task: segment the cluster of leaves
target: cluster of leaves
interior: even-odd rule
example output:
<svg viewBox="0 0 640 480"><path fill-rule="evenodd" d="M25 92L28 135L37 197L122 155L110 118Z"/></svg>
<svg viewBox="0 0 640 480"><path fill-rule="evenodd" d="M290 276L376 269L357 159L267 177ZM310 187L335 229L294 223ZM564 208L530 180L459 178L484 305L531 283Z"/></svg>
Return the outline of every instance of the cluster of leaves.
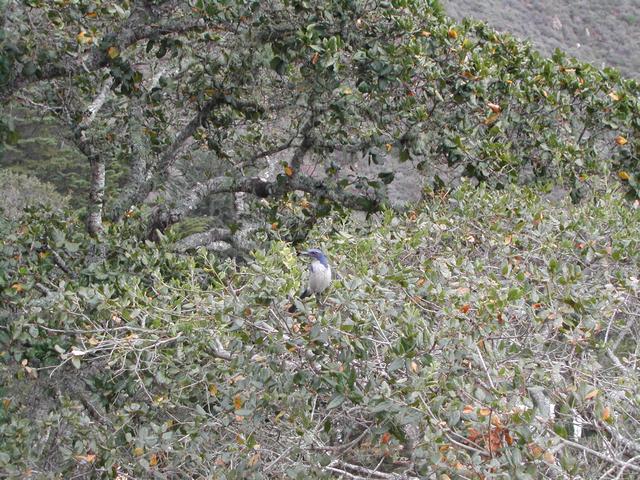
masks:
<svg viewBox="0 0 640 480"><path fill-rule="evenodd" d="M320 222L313 233L332 261L336 279L323 302L310 299L296 316L285 313L291 298L299 291L302 266L289 244L274 240L244 265L217 260L204 250L190 256L172 253L170 237L153 244L139 242L140 212L130 211L125 222L105 226L102 260L89 261L97 246L77 221L49 212L36 212L19 223L3 225L0 287L2 291L0 445L0 469L10 474L199 477L216 473L222 478L395 478L433 478L437 476L537 478L602 474L608 470L635 475L639 468L630 458L638 454L634 437L640 416L637 375L640 293L637 275L640 248L637 232L639 209L629 209L619 190L601 190L582 206L550 202L545 191L507 189L497 192L464 184L449 195L433 195L431 202L403 215L387 210L364 223L356 218ZM304 207L291 203L289 215ZM278 230L263 233L273 239Z"/></svg>
<svg viewBox="0 0 640 480"><path fill-rule="evenodd" d="M197 0L190 8L171 0L149 2L146 9L134 2L80 0L59 5L33 0L31 12L11 1L12 44L4 42L4 50L17 51L10 77L1 87L4 99L28 91L86 133L74 140L95 165L126 163L131 169L113 168L107 175L106 187L96 180L95 192L108 191L106 206L119 219L129 206L141 204L152 189L162 192L177 209L157 223L164 228L198 206L213 192L245 188L240 183L222 188L220 180L200 187L194 195L194 179L173 189L171 172L188 164L191 153L209 170L208 177L251 176L285 163L282 185L292 184L313 163L332 178L326 190L368 192L394 182L391 168L372 179L349 171L336 157L345 152L382 164L391 157L412 162L440 185L451 186L461 174L497 187L549 177L572 185L575 200L581 196L584 179L596 174L616 175L637 197L640 117L638 82L624 79L613 69L600 70L559 53L544 59L527 44L470 20L458 25L445 17L436 0L274 2ZM363 210L375 210L382 202L363 194L359 205ZM330 196L320 188L313 188L314 198ZM434 175L441 168L448 168L447 175ZM124 186L118 191L108 190L110 185ZM96 108L87 116L87 104ZM102 211L102 202L91 211Z"/></svg>
<svg viewBox="0 0 640 480"><path fill-rule="evenodd" d="M501 31L507 31L521 38L529 38L544 55L551 55L557 48L584 61L597 65L608 65L619 69L627 78L640 78L640 59L633 53L640 48L640 21L633 0L592 2L588 0L579 0L541 1L536 3L502 0L447 0L444 4L449 15L457 19L468 17L485 21L493 27Z"/></svg>

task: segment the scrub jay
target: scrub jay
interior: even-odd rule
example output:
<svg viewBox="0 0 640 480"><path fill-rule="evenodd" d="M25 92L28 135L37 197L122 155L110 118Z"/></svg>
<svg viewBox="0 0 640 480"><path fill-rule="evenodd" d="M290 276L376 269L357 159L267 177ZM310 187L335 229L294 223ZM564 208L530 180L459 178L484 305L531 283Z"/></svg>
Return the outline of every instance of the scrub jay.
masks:
<svg viewBox="0 0 640 480"><path fill-rule="evenodd" d="M299 254L306 256L311 257L312 261L309 267L309 274L308 285L300 296L301 300L314 294L318 294L325 290L329 285L331 281L331 270L327 258L321 250L313 248ZM295 303L289 308L289 312L292 313L296 311Z"/></svg>

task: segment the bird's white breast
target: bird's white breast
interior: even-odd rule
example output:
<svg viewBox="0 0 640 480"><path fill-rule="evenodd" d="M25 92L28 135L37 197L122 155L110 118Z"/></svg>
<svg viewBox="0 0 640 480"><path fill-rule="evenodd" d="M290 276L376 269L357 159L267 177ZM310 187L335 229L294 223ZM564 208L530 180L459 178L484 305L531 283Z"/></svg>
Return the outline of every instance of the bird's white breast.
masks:
<svg viewBox="0 0 640 480"><path fill-rule="evenodd" d="M331 281L331 271L330 267L326 267L316 260L314 260L311 264L309 282L309 289L311 293L319 293L326 289L329 285Z"/></svg>

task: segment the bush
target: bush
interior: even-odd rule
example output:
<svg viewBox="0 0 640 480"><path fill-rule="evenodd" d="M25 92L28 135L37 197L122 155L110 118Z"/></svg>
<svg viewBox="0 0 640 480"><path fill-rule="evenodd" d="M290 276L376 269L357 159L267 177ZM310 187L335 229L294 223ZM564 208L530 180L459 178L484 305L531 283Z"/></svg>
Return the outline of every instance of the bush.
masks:
<svg viewBox="0 0 640 480"><path fill-rule="evenodd" d="M3 194L0 197L0 214L11 220L18 220L24 213L25 209L30 207L63 208L67 204L67 199L61 195L49 184L29 175L15 173L8 170L0 170L0 190Z"/></svg>
<svg viewBox="0 0 640 480"><path fill-rule="evenodd" d="M555 475L600 475L611 467L621 468L638 419L638 379L631 366L636 361L639 245L637 236L638 210L629 209L617 191L602 191L580 206L550 203L544 191L506 189L498 193L465 185L401 216L389 210L364 223L356 219L323 221L311 235L329 253L336 277L325 301L308 300L299 315L287 315L286 306L299 289L302 266L291 247L277 240L282 231L264 232L271 244L244 266L218 260L203 250L192 256L174 254L168 237L157 246L136 241L137 215L106 229L104 261L86 263L94 241L84 235L81 225L50 214L31 217L3 240L5 283L2 298L5 317L0 335L4 404L0 421L0 467L14 475L43 471L66 476L71 474L235 478L323 478L352 475L382 479L382 473L427 478L440 476L539 478ZM593 456L609 445L610 457ZM65 274L54 251L71 273Z"/></svg>

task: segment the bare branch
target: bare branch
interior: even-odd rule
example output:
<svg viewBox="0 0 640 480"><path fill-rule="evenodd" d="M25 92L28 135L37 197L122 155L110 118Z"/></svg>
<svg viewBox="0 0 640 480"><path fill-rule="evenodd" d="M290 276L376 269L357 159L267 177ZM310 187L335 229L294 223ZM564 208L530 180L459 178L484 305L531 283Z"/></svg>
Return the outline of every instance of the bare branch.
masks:
<svg viewBox="0 0 640 480"><path fill-rule="evenodd" d="M83 154L88 158L90 165L90 191L88 208L89 212L87 219L87 226L88 232L92 235L98 235L103 231L102 220L106 172L104 158L102 158L88 139L86 138L84 130L76 127L74 135L74 140L76 145Z"/></svg>
<svg viewBox="0 0 640 480"><path fill-rule="evenodd" d="M113 79L110 76L104 83L99 93L94 100L89 106L87 110L88 115L84 118L80 125L80 128L85 129L95 120L97 114L103 106L106 101L110 88L113 83Z"/></svg>
<svg viewBox="0 0 640 480"><path fill-rule="evenodd" d="M228 95L220 94L207 101L191 120L180 132L176 137L171 145L164 151L156 164L146 172L146 180L135 188L135 192L127 197L130 203L140 203L152 189L155 178L159 176L163 177L167 175L170 169L178 158L178 152L187 140L192 137L198 128L203 125L215 109L223 105L227 105L239 111L254 113L257 112L262 113L264 110L262 106L254 102L248 101L242 101ZM126 207L128 203L121 200L117 202L118 205ZM128 187L125 192L129 192Z"/></svg>
<svg viewBox="0 0 640 480"><path fill-rule="evenodd" d="M630 465L629 462L624 462L615 458L614 458L609 455L598 452L590 448L573 441L568 440L558 435L553 432L554 436L567 446L581 450L584 452L608 462L627 468L634 471L640 472L640 466Z"/></svg>
<svg viewBox="0 0 640 480"><path fill-rule="evenodd" d="M177 207L168 211L159 208L151 225L152 232L156 229L162 231L169 226L181 220L186 214L194 209L209 195L215 193L225 193L244 192L252 194L260 198L279 197L296 190L306 192L318 199L326 199L352 209L370 212L377 211L386 201L378 191L370 195L355 193L345 190L335 183L327 179L318 179L308 176L299 174L291 177L281 175L274 181L266 181L258 177L238 178L223 176L213 178L203 183L196 184L185 197L179 200Z"/></svg>

